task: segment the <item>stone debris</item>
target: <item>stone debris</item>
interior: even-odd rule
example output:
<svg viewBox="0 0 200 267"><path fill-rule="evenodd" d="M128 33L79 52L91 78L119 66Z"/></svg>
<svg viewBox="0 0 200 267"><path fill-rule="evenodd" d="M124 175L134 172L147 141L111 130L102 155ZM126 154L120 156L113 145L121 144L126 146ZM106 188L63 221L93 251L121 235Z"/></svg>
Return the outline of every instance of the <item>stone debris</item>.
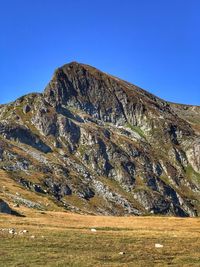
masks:
<svg viewBox="0 0 200 267"><path fill-rule="evenodd" d="M33 201L31 201L20 196L16 194L17 195L9 194L8 194L13 200L14 201L18 203L19 205L23 205L29 208L32 208L40 210L44 210L44 209L43 205L40 204Z"/></svg>
<svg viewBox="0 0 200 267"><path fill-rule="evenodd" d="M21 230L20 229L19 234L22 235L26 233L28 233L28 230Z"/></svg>
<svg viewBox="0 0 200 267"><path fill-rule="evenodd" d="M163 248L163 245L158 243L156 243L155 246L155 248Z"/></svg>
<svg viewBox="0 0 200 267"><path fill-rule="evenodd" d="M15 229L11 228L13 229L9 229L8 232L10 234L15 234L15 232L16 234Z"/></svg>
<svg viewBox="0 0 200 267"><path fill-rule="evenodd" d="M18 234L21 235L28 233L29 231L25 229L17 231L16 229L12 228L0 228L0 232L4 232L9 234L16 235Z"/></svg>

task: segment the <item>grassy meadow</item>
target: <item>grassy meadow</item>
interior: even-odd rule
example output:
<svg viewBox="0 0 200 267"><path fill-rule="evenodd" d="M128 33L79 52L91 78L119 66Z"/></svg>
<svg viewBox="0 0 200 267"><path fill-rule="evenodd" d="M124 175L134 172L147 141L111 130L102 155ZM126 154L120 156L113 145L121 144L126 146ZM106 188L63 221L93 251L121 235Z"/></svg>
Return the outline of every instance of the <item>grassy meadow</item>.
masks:
<svg viewBox="0 0 200 267"><path fill-rule="evenodd" d="M92 266L169 266L200 266L200 219L196 218L151 217L117 217L95 216L81 215L64 212L46 212L32 211L25 207L23 211L26 217L19 217L0 214L0 229L15 228L17 235L10 234L6 231L0 231L0 266L5 267L16 266L20 267L45 266ZM28 232L23 234L19 234L19 230L28 230ZM161 248L154 248L157 243L164 246ZM92 227L96 229L96 232L91 231Z"/></svg>

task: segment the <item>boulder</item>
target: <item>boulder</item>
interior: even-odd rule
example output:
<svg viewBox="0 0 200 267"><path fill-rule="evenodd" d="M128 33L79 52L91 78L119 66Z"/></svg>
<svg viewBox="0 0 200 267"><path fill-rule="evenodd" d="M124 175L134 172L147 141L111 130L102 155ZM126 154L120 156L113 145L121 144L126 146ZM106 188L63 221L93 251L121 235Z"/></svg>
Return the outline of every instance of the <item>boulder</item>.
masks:
<svg viewBox="0 0 200 267"><path fill-rule="evenodd" d="M0 199L0 213L12 214L12 210L9 206L4 200Z"/></svg>

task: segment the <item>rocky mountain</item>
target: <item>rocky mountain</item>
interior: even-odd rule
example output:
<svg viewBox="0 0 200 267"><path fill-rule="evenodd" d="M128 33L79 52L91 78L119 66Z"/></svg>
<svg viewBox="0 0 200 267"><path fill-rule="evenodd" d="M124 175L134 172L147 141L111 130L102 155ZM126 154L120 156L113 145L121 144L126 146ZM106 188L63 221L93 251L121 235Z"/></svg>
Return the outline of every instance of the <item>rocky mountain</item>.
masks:
<svg viewBox="0 0 200 267"><path fill-rule="evenodd" d="M155 214L185 216L200 216L200 107L175 104L167 102L134 85L102 72L88 65L73 62L57 69L43 93L35 93L24 96L11 103L0 106L0 175L23 189L24 195L18 198L24 199L27 192L32 192L34 200L38 198L44 209L50 209L51 205L45 205L41 199L48 200L61 208L83 213L113 215L142 215ZM6 199L13 200L13 194L1 188L0 197ZM32 201L30 193L28 201Z"/></svg>

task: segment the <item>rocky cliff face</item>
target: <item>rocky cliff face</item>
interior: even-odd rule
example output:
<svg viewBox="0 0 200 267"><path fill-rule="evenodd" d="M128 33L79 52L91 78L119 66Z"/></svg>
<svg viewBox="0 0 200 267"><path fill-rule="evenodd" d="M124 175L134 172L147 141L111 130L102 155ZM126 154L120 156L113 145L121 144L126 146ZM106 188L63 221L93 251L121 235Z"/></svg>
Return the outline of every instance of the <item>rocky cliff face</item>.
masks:
<svg viewBox="0 0 200 267"><path fill-rule="evenodd" d="M87 213L118 215L131 214L135 215L158 214L184 216L198 216L200 212L200 107L172 104L162 100L136 86L104 73L90 66L73 62L56 70L52 79L42 94L32 94L24 96L12 103L0 106L0 168L9 173L13 180L29 190L33 191L40 195L50 196L59 205L71 210Z"/></svg>

